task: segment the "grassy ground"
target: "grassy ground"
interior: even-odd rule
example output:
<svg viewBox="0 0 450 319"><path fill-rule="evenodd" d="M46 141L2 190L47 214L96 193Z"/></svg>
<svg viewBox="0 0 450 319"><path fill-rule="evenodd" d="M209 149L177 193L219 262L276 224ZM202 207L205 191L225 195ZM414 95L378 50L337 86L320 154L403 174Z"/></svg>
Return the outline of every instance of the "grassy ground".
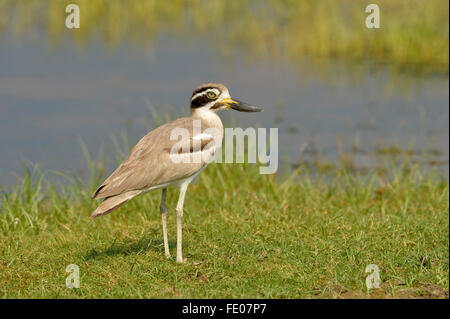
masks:
<svg viewBox="0 0 450 319"><path fill-rule="evenodd" d="M291 178L283 182L276 180L273 176L259 175L256 166L235 164L212 164L201 175L199 182L190 186L185 204L184 233L184 257L188 257L186 264L177 264L173 258L164 258L159 210L159 191L140 196L109 215L92 220L88 217L97 204L89 198L98 181L92 179L90 186L74 180L64 187L50 183L36 170L27 172L21 186L1 192L0 247L0 297L5 298L320 298L391 298L430 297L449 298L449 186L447 181L421 175L418 170L394 170L391 178L371 173L360 178L337 169L332 176L309 178L301 166ZM172 188L168 194L170 249L175 254L176 238L174 208L178 192ZM367 291L365 284L365 269L371 263L380 267L381 288ZM78 290L65 288L66 268L70 263L80 266L81 286Z"/></svg>

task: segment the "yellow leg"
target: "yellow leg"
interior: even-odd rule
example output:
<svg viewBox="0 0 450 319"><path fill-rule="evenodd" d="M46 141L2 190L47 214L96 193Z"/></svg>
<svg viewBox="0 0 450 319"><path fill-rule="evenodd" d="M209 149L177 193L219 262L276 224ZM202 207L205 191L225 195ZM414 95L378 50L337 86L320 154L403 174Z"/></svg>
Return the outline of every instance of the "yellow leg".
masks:
<svg viewBox="0 0 450 319"><path fill-rule="evenodd" d="M176 209L177 225L177 252L176 261L180 263L184 262L182 255L182 224L183 210L183 206L186 190L188 185L186 184L187 185L182 185L180 189L180 193Z"/></svg>
<svg viewBox="0 0 450 319"><path fill-rule="evenodd" d="M167 214L167 209L165 203L166 197L166 193L167 189L163 189L162 192L162 197L160 206L160 210L162 221L163 235L164 245L165 255L168 259L170 257L170 253L168 243L167 224L166 220Z"/></svg>

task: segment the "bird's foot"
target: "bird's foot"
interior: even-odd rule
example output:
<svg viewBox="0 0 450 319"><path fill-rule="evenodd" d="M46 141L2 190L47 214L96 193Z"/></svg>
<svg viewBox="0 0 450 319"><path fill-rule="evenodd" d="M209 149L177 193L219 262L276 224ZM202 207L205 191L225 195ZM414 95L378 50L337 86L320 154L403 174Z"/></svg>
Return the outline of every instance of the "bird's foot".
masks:
<svg viewBox="0 0 450 319"><path fill-rule="evenodd" d="M177 257L177 260L176 258L177 263L185 263L187 260L187 258Z"/></svg>

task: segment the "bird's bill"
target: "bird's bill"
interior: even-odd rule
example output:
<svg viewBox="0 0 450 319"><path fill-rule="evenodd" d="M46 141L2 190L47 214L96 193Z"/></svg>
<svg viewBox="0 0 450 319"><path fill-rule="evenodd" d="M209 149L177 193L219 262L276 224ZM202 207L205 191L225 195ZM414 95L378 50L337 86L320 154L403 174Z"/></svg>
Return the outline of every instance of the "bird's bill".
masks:
<svg viewBox="0 0 450 319"><path fill-rule="evenodd" d="M242 112L260 112L263 110L262 109L256 106L254 106L238 100L230 98L225 99L220 102L225 103L225 104L228 108L236 110Z"/></svg>

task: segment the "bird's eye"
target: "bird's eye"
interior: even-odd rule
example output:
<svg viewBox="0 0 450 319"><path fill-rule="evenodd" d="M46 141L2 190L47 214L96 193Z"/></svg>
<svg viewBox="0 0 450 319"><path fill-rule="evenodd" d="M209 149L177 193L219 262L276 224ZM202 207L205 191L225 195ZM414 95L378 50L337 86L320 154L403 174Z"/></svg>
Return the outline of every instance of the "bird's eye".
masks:
<svg viewBox="0 0 450 319"><path fill-rule="evenodd" d="M208 91L207 93L207 97L211 99L213 99L217 97L217 94L216 93L212 91Z"/></svg>

